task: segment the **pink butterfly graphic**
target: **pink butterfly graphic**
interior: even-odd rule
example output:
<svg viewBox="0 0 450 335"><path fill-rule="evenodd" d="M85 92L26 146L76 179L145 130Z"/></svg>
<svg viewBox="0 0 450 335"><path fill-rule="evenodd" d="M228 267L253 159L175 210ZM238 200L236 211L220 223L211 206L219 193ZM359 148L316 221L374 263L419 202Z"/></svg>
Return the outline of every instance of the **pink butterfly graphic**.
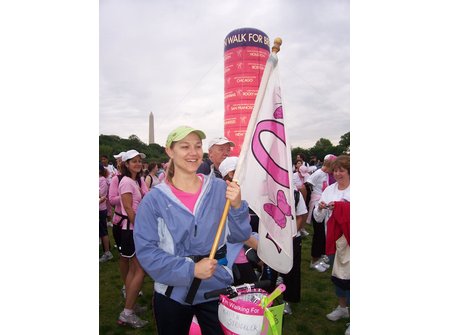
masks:
<svg viewBox="0 0 450 335"><path fill-rule="evenodd" d="M283 110L282 106L278 106L280 107L277 107L273 114L274 118L277 119L282 119L283 117Z"/></svg>
<svg viewBox="0 0 450 335"><path fill-rule="evenodd" d="M278 190L277 195L277 205L270 203L265 203L263 206L265 212L269 214L273 218L277 225L281 227L282 229L286 227L286 216L292 216L291 210L291 206L287 202L286 196L282 190Z"/></svg>

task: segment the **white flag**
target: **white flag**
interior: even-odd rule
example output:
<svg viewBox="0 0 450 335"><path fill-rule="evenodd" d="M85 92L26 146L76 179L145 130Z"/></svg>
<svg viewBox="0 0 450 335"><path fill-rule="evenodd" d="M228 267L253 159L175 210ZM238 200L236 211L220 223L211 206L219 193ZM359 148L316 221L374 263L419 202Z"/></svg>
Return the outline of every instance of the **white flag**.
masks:
<svg viewBox="0 0 450 335"><path fill-rule="evenodd" d="M259 224L259 243L257 252L262 261L278 272L287 273L292 268L293 260L292 238L296 233L296 227L294 201L292 185L292 162L290 148L287 142L277 63L278 59L276 53L272 53L267 62L239 158L234 179L238 181L241 187L242 198L248 201L249 205L260 219Z"/></svg>

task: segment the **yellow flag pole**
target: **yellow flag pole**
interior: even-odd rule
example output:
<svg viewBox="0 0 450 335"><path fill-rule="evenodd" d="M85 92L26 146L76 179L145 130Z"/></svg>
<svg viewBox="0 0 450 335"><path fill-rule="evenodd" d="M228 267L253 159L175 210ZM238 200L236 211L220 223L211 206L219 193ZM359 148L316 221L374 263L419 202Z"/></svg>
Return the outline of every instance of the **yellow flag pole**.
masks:
<svg viewBox="0 0 450 335"><path fill-rule="evenodd" d="M209 259L214 259L218 248L218 246L225 224L228 214L230 208L230 204L231 204L229 199L227 199L225 205L222 215L215 237L212 247L210 252Z"/></svg>

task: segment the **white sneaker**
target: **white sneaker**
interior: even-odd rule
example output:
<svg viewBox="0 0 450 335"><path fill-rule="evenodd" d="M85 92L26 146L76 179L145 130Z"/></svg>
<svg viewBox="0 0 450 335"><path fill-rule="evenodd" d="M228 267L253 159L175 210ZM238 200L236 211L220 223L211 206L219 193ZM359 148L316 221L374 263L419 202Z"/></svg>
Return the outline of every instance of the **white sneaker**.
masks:
<svg viewBox="0 0 450 335"><path fill-rule="evenodd" d="M344 335L350 335L350 323L347 323L347 327L348 326L346 330Z"/></svg>
<svg viewBox="0 0 450 335"><path fill-rule="evenodd" d="M329 263L330 260L329 259L327 255L322 255L321 258L325 263Z"/></svg>
<svg viewBox="0 0 450 335"><path fill-rule="evenodd" d="M320 265L326 269L330 268L330 265L326 263L321 259L320 258L319 263Z"/></svg>
<svg viewBox="0 0 450 335"><path fill-rule="evenodd" d="M313 263L313 262L310 263L310 267L311 269L315 269L319 272L323 272L327 270L328 269L324 267L320 262L321 261L317 261Z"/></svg>
<svg viewBox="0 0 450 335"><path fill-rule="evenodd" d="M283 278L280 276L278 276L276 282L276 286L278 286L283 283Z"/></svg>
<svg viewBox="0 0 450 335"><path fill-rule="evenodd" d="M283 313L285 314L292 315L292 310L290 304L288 302L284 301L284 305L285 303Z"/></svg>
<svg viewBox="0 0 450 335"><path fill-rule="evenodd" d="M325 316L332 321L336 321L342 318L349 318L349 312L348 307L340 307L338 304L338 306L335 310Z"/></svg>
<svg viewBox="0 0 450 335"><path fill-rule="evenodd" d="M100 257L99 262L105 262L111 260L113 257L112 253L109 251L106 252Z"/></svg>
<svg viewBox="0 0 450 335"><path fill-rule="evenodd" d="M148 323L148 321L140 319L135 313L133 313L129 315L125 315L124 311L122 311L119 316L118 321L117 319L118 324L123 325L128 325L134 328L140 328L146 326Z"/></svg>
<svg viewBox="0 0 450 335"><path fill-rule="evenodd" d="M310 234L305 230L307 229L303 228L300 230L301 235L306 237L307 236Z"/></svg>

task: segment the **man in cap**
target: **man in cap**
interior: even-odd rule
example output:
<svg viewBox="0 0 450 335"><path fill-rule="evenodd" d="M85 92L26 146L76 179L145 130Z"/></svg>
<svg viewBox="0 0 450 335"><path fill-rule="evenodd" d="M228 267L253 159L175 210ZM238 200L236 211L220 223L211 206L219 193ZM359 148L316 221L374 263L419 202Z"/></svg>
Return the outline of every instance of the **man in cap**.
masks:
<svg viewBox="0 0 450 335"><path fill-rule="evenodd" d="M197 171L197 173L201 173L207 175L209 175L212 169L213 169L215 176L219 178L223 178L219 170L219 166L225 158L229 156L231 148L235 146L233 142L229 140L225 137L218 137L213 139L209 142L208 149L208 157L200 166Z"/></svg>

